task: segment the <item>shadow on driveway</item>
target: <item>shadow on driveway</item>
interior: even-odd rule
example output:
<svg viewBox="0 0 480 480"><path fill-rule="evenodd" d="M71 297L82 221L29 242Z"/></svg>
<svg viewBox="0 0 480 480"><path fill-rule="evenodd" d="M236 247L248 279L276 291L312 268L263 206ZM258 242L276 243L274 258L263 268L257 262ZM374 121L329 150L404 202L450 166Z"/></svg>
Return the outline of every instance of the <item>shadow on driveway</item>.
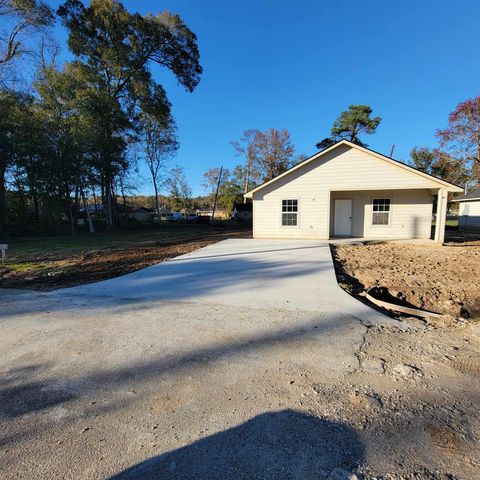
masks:
<svg viewBox="0 0 480 480"><path fill-rule="evenodd" d="M182 352L174 351L168 354L116 367L91 371L82 376L63 377L53 376L48 377L49 366L44 364L28 366L7 371L0 385L0 417L14 418L33 412L39 412L106 388L117 390L129 386L136 389L144 382L157 381L167 375L189 375L198 370L225 360L236 361L248 355L256 354L260 355L276 347L292 344L301 340L317 340L349 325L349 320L335 316L314 317L309 320L288 328L278 328L238 338L228 343L212 344L186 349ZM104 406L105 411L125 407L125 403L119 405L113 402ZM141 392L139 393L133 401L138 401Z"/></svg>
<svg viewBox="0 0 480 480"><path fill-rule="evenodd" d="M210 436L184 447L150 459L114 476L110 480L141 479L145 480L190 479L202 480L227 479L299 479L325 479L335 467L351 471L363 463L365 454L363 445L354 429L339 422L324 419L291 410L284 410L261 414L238 426Z"/></svg>

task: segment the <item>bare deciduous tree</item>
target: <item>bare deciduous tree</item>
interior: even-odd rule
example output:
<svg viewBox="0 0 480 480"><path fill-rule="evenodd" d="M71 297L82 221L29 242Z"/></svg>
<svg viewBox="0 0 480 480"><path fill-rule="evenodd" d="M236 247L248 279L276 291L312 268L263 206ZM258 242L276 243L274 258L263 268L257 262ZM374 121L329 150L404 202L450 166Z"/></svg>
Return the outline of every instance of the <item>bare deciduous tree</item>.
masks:
<svg viewBox="0 0 480 480"><path fill-rule="evenodd" d="M160 221L160 211L158 193L161 170L178 149L179 145L176 136L176 128L173 119L169 119L166 126L162 125L151 116L145 115L143 119L143 131L144 157L152 178L152 182L154 190L156 210L158 217L158 221Z"/></svg>
<svg viewBox="0 0 480 480"><path fill-rule="evenodd" d="M245 169L244 190L244 194L249 190L250 180L258 179L259 174L256 168L256 162L258 155L259 146L258 145L258 139L261 132L257 130L246 130L240 140L231 142L237 153L245 158L246 164Z"/></svg>
<svg viewBox="0 0 480 480"><path fill-rule="evenodd" d="M0 18L4 27L0 34L0 65L5 64L23 55L31 52L28 45L32 35L41 31L54 23L54 14L52 10L46 3L41 0L0 0Z"/></svg>
<svg viewBox="0 0 480 480"><path fill-rule="evenodd" d="M263 181L267 181L282 173L292 166L294 160L293 156L295 151L295 146L292 144L289 132L285 129L279 129L271 128L264 132L259 132L256 142L258 150L256 165L261 177Z"/></svg>
<svg viewBox="0 0 480 480"><path fill-rule="evenodd" d="M166 185L169 191L171 198L174 203L174 209L183 208L185 212L189 204L188 203L192 193L187 181L184 169L181 166L177 165L170 171L170 174L166 181Z"/></svg>
<svg viewBox="0 0 480 480"><path fill-rule="evenodd" d="M295 147L292 142L289 132L285 129L279 129L271 128L265 131L253 130L245 131L240 141L232 143L237 153L244 156L246 160L244 193L248 192L250 182L257 180L267 181L282 173L295 163L294 155L295 151Z"/></svg>

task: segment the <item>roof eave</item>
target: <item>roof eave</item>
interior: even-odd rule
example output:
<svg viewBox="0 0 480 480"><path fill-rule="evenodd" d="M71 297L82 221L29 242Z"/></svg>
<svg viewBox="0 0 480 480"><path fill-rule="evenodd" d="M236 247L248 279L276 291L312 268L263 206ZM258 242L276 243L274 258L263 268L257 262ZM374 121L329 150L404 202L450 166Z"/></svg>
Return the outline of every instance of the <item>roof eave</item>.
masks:
<svg viewBox="0 0 480 480"><path fill-rule="evenodd" d="M452 187L446 189L450 192L455 192L457 193L462 192L465 190L461 187L457 186L454 185L452 189Z"/></svg>
<svg viewBox="0 0 480 480"><path fill-rule="evenodd" d="M451 200L454 202L463 202L476 201L480 201L480 197L473 197L471 198L461 198Z"/></svg>

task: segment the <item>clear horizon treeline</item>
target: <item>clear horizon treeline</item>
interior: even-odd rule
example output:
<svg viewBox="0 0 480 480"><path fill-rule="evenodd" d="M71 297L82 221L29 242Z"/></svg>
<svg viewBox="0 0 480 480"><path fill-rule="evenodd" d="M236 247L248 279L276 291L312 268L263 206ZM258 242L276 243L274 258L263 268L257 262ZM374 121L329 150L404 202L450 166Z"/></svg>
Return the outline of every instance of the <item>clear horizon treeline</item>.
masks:
<svg viewBox="0 0 480 480"><path fill-rule="evenodd" d="M116 0L94 0L87 6L79 0L68 0L55 11L42 0L23 2L8 0L0 3L0 14L6 28L0 34L2 48L0 52L0 232L28 231L30 226L40 224L53 231L65 229L66 224L75 235L78 212L90 202L101 203L103 224L107 231L124 220L121 207L138 182L138 164L142 161L149 169L157 212L160 200L159 189L166 188L172 209L192 209L192 195L185 169L180 165L169 166L179 147L176 124L166 92L150 72L154 63L167 68L187 91L193 92L200 81L202 71L196 36L177 15L165 12L156 15L132 13ZM421 170L460 185L480 185L480 96L460 103L449 117L447 127L437 131L438 147L431 149L422 146L413 148L408 163ZM232 171L223 168L217 205L230 211L234 203L243 201L243 194L253 187L276 176L305 158L297 154L288 129L271 128L265 131L246 130L238 141L231 142L241 161ZM315 144L321 150L344 138L366 147L362 136L374 134L381 122L368 105L350 105L333 123L329 136ZM49 29L58 18L68 30L68 47L74 57L73 61L57 66L55 44L49 36ZM205 171L203 184L212 203L221 171L218 165ZM34 79L26 89L21 79L22 63L33 60L35 65ZM94 231L93 223L89 222L90 231Z"/></svg>

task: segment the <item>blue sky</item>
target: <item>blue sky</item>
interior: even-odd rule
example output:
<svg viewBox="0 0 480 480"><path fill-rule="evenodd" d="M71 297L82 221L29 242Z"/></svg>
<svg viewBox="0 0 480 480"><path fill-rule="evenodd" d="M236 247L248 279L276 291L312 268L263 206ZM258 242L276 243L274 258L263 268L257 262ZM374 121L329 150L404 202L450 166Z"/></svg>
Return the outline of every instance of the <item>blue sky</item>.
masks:
<svg viewBox="0 0 480 480"><path fill-rule="evenodd" d="M383 119L376 133L363 139L375 150L387 154L395 143L394 159L407 160L412 146L435 146L435 129L445 127L448 115L460 101L480 94L480 38L478 31L480 4L479 0L391 1L377 0L293 1L253 0L231 1L210 0L123 1L128 10L145 13L166 10L177 13L197 35L204 75L194 93L186 93L167 69L154 69L156 79L166 88L178 126L181 147L172 164L178 163L186 169L194 194L203 194L202 175L208 168L223 165L231 169L238 161L230 141L239 139L246 129L288 128L298 154L315 154L315 143L329 134L331 125L340 112L352 104L368 104ZM139 189L139 193L151 193L148 181ZM64 37L61 30L56 29L60 38Z"/></svg>

